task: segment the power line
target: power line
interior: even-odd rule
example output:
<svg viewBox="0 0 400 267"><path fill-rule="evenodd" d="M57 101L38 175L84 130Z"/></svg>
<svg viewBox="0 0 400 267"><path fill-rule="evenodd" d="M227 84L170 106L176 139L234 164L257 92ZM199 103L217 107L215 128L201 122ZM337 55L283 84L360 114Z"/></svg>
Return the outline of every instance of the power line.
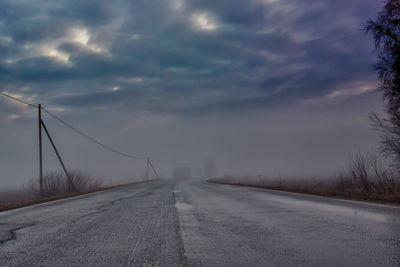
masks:
<svg viewBox="0 0 400 267"><path fill-rule="evenodd" d="M147 159L147 157L136 156L124 153L117 150L104 144L97 140L91 137L79 130L69 124L46 109L44 108L42 108L45 112L60 122L77 133L93 142L102 147L110 151L125 157L142 160L143 159Z"/></svg>
<svg viewBox="0 0 400 267"><path fill-rule="evenodd" d="M1 92L0 91L0 95L2 95L9 98L19 102L33 107L38 108L38 106L31 103L29 103L20 99L17 98L5 93Z"/></svg>
<svg viewBox="0 0 400 267"><path fill-rule="evenodd" d="M158 180L160 178L152 163L150 159L148 159L148 163L152 169Z"/></svg>
<svg viewBox="0 0 400 267"><path fill-rule="evenodd" d="M58 121L77 133L82 136L94 143L112 152L124 157L140 160L147 160L147 157L132 155L118 151L118 150L104 144L96 139L92 137L91 137L80 130L74 127L70 124L54 114L46 109L42 107L41 108L42 110ZM39 108L39 106L25 101L2 92L0 92L0 95L4 96L11 99L30 106L35 108ZM187 163L171 161L158 158L154 158L152 157L151 159L159 162L164 163L175 165L187 165Z"/></svg>
<svg viewBox="0 0 400 267"><path fill-rule="evenodd" d="M109 146L108 146L84 133L71 125L62 119L52 113L46 109L42 107L42 110L66 126L82 136L102 147L112 152L124 157L141 160L146 159L147 159L147 157L143 157L137 156L132 155L121 152ZM1 92L0 91L0 95L7 97L11 99L30 106L37 108L39 108L38 105L33 104L22 100L5 93Z"/></svg>

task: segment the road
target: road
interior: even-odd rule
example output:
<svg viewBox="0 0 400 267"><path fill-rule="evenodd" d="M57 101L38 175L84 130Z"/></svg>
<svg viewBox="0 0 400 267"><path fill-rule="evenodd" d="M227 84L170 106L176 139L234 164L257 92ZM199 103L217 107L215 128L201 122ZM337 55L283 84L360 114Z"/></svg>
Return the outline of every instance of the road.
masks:
<svg viewBox="0 0 400 267"><path fill-rule="evenodd" d="M0 266L285 266L400 266L400 207L364 203L266 190L212 184L202 181L174 180L164 180L135 185L0 213Z"/></svg>

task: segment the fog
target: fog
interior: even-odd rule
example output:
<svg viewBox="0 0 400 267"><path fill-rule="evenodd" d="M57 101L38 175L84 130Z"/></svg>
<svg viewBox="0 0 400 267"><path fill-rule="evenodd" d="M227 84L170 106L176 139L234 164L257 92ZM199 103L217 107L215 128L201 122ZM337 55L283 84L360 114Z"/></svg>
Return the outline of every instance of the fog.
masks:
<svg viewBox="0 0 400 267"><path fill-rule="evenodd" d="M359 152L372 152L378 149L379 141L377 133L372 129L368 117L371 110L381 110L379 93L375 92L359 98L357 102L345 98L333 101L321 100L311 103L300 103L296 105L260 111L255 110L243 113L226 113L205 118L143 115L134 119L128 114L114 121L116 114L112 112L82 113L74 123L75 126L105 143L125 153L152 158L153 163L160 176L171 178L174 167L191 167L193 172L193 177L204 177L204 161L211 158L215 162L218 176L231 175L263 175L273 178L280 176L285 178L328 177L335 175L344 165L349 154ZM82 137L49 116L44 116L44 120L63 158L68 169L85 170L108 183L118 183L139 180L145 177L146 169L146 161L126 158L105 149ZM29 107L22 107L32 112L32 118L14 120L6 122L1 132L1 152L2 187L20 186L38 175L38 129L35 110ZM47 138L43 135L44 159L44 170L62 170Z"/></svg>
<svg viewBox="0 0 400 267"><path fill-rule="evenodd" d="M371 111L381 112L383 106L374 67L373 40L361 30L368 19L376 15L382 5L377 0L319 1L264 1L260 0L238 1L186 1L182 0L126 1L50 1L42 0L33 2L4 0L0 4L3 13L0 20L0 91L34 104L40 104L84 133L121 152L145 158L150 157L156 170L165 178L170 178L175 167L190 167L194 177L204 178L204 163L208 158L215 162L217 175L264 175L270 177L329 177L336 174L345 163L349 153L377 151L379 144L378 134L371 129L368 117ZM0 102L0 187L19 187L39 175L37 110L2 96ZM89 171L93 176L112 184L142 180L146 174L146 160L135 160L110 152L77 134L44 113L44 119L68 169ZM62 170L48 141L44 136L44 170Z"/></svg>

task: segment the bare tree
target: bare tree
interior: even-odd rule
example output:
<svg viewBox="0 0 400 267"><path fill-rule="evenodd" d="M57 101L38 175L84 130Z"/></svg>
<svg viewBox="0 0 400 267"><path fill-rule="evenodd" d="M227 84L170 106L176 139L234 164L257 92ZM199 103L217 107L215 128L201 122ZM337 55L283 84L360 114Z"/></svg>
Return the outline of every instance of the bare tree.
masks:
<svg viewBox="0 0 400 267"><path fill-rule="evenodd" d="M375 67L379 72L379 77L381 81L380 87L384 94L384 98L386 101L386 106L387 118L382 118L374 113L370 116L374 126L381 131L382 141L384 152L388 155L393 155L397 161L400 168L400 0L387 0L382 11L379 14L376 19L369 20L366 29L367 33L372 34L375 40L375 45L378 62Z"/></svg>

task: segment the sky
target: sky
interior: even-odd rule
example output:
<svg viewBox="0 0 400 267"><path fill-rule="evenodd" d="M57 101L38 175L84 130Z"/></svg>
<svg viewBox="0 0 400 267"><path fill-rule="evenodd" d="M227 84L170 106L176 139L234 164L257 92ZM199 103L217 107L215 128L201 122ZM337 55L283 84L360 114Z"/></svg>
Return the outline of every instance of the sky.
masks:
<svg viewBox="0 0 400 267"><path fill-rule="evenodd" d="M372 129L368 117L371 111L381 112L383 104L374 67L373 39L362 30L368 19L376 16L382 6L381 1L371 0L177 0L55 1L1 0L0 5L0 91L44 107L87 134L124 153L154 158L154 165L164 177L169 177L176 166L191 166L195 176L201 176L204 159L214 159L219 175L265 175L269 177L326 177L337 174L351 153L376 151L379 147L379 136ZM22 185L38 174L37 110L2 97L0 101L0 187ZM143 177L146 163L121 157L91 143L45 114L44 119L69 169L85 170L108 181L116 182ZM61 170L49 143L45 138L45 170Z"/></svg>

